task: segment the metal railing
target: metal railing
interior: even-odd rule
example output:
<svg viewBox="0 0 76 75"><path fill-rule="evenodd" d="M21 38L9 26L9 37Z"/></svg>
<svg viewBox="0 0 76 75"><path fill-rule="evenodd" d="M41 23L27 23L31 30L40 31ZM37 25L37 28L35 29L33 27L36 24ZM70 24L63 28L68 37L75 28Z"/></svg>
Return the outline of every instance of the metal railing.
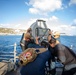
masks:
<svg viewBox="0 0 76 75"><path fill-rule="evenodd" d="M0 61L6 61L4 60L13 61L15 65L16 61L17 57L18 58L17 54L18 54L16 47L17 49L17 44L15 42L14 45L12 45L14 48L13 52L0 52ZM8 45L7 47L9 47Z"/></svg>

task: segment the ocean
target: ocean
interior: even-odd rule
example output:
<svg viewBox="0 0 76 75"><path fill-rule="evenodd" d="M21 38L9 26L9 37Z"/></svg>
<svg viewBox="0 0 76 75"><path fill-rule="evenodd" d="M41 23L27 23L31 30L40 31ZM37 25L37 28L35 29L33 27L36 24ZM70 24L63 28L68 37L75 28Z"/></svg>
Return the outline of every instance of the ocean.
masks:
<svg viewBox="0 0 76 75"><path fill-rule="evenodd" d="M14 45L16 42L17 46L17 51L20 52L21 50L20 43L21 35L0 35L0 52L13 52L14 48Z"/></svg>
<svg viewBox="0 0 76 75"><path fill-rule="evenodd" d="M60 38L60 42L65 45L71 48L72 46L72 50L76 53L76 36L61 36Z"/></svg>
<svg viewBox="0 0 76 75"><path fill-rule="evenodd" d="M14 48L14 44L16 43L17 45L17 49L16 47L17 51L17 52L21 52L22 51L20 45L20 43L21 35L0 35L0 52L13 52ZM76 36L61 36L60 38L60 42L65 45L69 47L73 46L72 47L73 51L76 52Z"/></svg>

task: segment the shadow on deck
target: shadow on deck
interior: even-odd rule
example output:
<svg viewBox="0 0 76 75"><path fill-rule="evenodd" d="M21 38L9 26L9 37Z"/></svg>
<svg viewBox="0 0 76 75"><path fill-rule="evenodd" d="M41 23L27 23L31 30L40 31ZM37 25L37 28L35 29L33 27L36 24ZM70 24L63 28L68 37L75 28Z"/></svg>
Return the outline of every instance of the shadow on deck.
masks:
<svg viewBox="0 0 76 75"><path fill-rule="evenodd" d="M20 68L19 68L15 71L11 71L6 74L7 75L20 75Z"/></svg>

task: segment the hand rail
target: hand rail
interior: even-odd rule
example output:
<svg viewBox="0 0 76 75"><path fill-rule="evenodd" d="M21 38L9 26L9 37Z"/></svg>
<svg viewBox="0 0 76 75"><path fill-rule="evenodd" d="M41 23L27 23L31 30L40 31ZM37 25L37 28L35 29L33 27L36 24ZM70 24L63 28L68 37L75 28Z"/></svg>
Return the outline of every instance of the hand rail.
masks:
<svg viewBox="0 0 76 75"><path fill-rule="evenodd" d="M17 54L19 54L16 49L17 48L17 44L15 42L14 45L5 46L5 47L14 46L14 51L12 52L0 52L0 61L7 60L12 60L14 63L15 65L16 61L17 57L18 58Z"/></svg>

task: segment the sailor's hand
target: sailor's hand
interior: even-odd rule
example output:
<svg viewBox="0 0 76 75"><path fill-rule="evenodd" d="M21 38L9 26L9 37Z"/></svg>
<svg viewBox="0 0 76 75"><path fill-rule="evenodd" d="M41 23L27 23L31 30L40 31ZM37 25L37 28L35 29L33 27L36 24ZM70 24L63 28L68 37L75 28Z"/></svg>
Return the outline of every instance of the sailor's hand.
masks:
<svg viewBox="0 0 76 75"><path fill-rule="evenodd" d="M36 39L36 42L34 43L38 44L39 44L39 43L38 39L39 41L39 37L34 38Z"/></svg>
<svg viewBox="0 0 76 75"><path fill-rule="evenodd" d="M49 35L48 38L48 43L51 39L51 35Z"/></svg>
<svg viewBox="0 0 76 75"><path fill-rule="evenodd" d="M39 40L41 38L37 37L36 36L36 40Z"/></svg>

